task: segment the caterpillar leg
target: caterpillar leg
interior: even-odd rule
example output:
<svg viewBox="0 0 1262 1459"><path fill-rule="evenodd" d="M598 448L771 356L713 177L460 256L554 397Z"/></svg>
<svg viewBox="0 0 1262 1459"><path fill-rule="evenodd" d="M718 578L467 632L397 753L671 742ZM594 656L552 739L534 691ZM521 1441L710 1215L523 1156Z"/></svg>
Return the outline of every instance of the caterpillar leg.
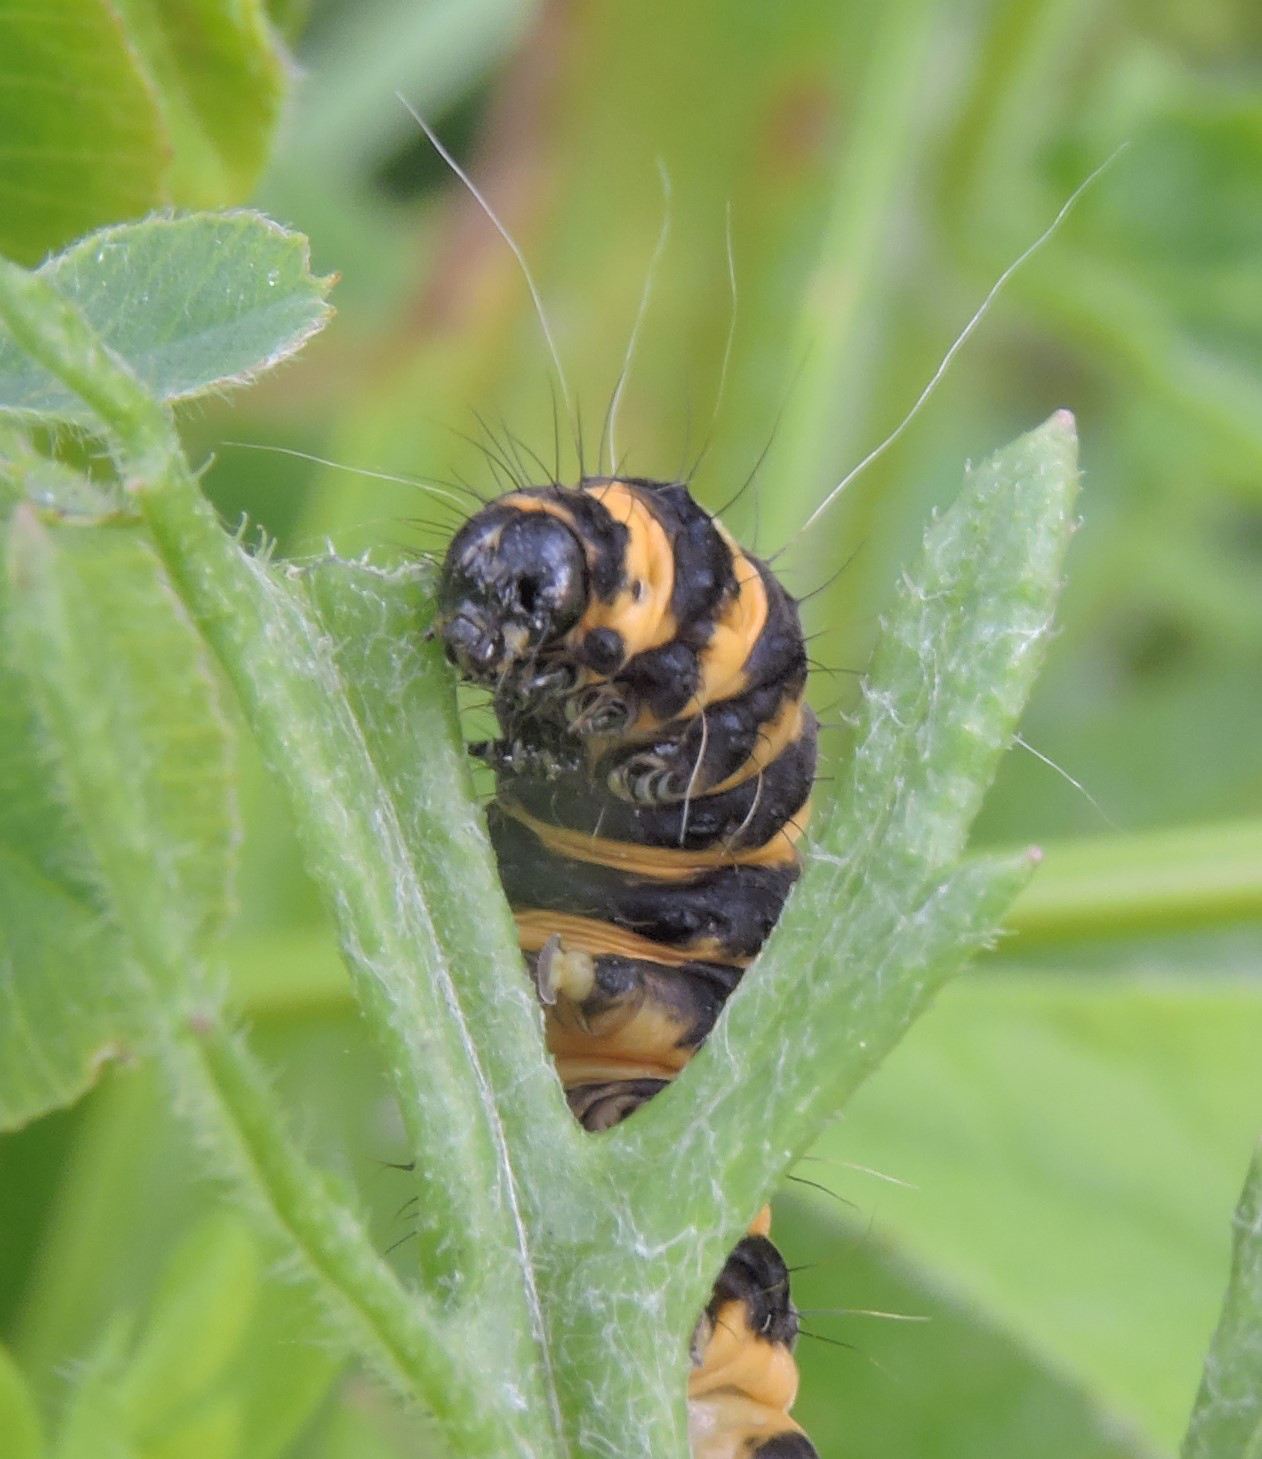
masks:
<svg viewBox="0 0 1262 1459"><path fill-rule="evenodd" d="M552 935L537 954L527 959L545 1014L548 1045L575 1116L588 1130L607 1129L634 1111L675 1076L709 1032L739 974L739 969L697 962L671 969L647 960L568 948L559 934Z"/></svg>

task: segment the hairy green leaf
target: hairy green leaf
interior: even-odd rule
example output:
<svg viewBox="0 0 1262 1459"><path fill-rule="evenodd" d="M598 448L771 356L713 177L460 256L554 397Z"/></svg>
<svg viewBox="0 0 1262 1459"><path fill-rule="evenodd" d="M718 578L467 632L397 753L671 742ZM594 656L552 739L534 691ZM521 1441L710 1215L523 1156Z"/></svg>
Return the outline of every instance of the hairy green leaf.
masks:
<svg viewBox="0 0 1262 1459"><path fill-rule="evenodd" d="M231 903L230 878L238 832L231 785L232 741L199 640L139 532L130 528L44 527L31 508L20 508L10 528L8 566L12 648L39 718L44 749L60 793L93 858L89 874L98 886L107 917L142 928L141 947L162 952L161 965L187 975L224 924Z"/></svg>
<svg viewBox="0 0 1262 1459"><path fill-rule="evenodd" d="M81 828L65 804L48 741L33 704L29 679L17 667L8 619L12 589L6 573L0 583L0 621L5 623L0 656L0 1128L13 1129L49 1110L71 1102L94 1082L103 1064L134 1047L140 1027L124 993L129 973L126 948L109 919ZM3 463L3 483L15 494L49 485L64 499L94 494L90 483L51 462L37 480L11 460ZM0 525L0 544L8 541L8 525Z"/></svg>
<svg viewBox="0 0 1262 1459"><path fill-rule="evenodd" d="M744 1211L766 1192L767 1171L800 1149L895 1042L941 982L989 937L1033 864L1029 857L968 863L956 870L971 824L1033 683L1051 627L1076 493L1076 444L1071 420L1062 413L969 473L957 502L927 530L920 559L909 568L873 659L847 783L809 845L806 871L765 953L729 1003L722 1039L711 1039L673 1086L612 1140L643 1149L660 1123L668 1147L688 1149L715 1120L733 1121L734 1136L717 1158L734 1180L750 1179ZM699 1085L703 1119L683 1101L684 1091ZM702 1164L717 1157L697 1149Z"/></svg>
<svg viewBox="0 0 1262 1459"><path fill-rule="evenodd" d="M151 218L102 230L79 241L41 267L39 274L81 312L101 343L129 366L142 385L159 400L176 401L246 382L291 355L328 320L330 310L325 300L331 281L310 274L307 241L253 212ZM89 424L95 419L80 397L27 357L12 336L0 328L0 411Z"/></svg>

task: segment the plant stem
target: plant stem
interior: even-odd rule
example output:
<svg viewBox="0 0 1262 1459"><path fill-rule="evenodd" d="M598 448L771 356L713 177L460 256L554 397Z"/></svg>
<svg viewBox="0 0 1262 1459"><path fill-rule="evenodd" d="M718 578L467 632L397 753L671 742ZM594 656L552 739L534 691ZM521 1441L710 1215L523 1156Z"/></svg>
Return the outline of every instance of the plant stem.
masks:
<svg viewBox="0 0 1262 1459"><path fill-rule="evenodd" d="M969 474L957 503L927 531L920 560L907 574L874 656L847 784L831 813L817 823L804 875L756 968L729 1002L723 1024L669 1090L606 1142L613 1157L626 1162L640 1186L636 1215L662 1240L653 1193L663 1160L678 1166L670 1203L719 1246L753 1215L771 1182L893 1044L945 976L991 936L1008 904L1034 867L1034 856L957 865L981 797L1012 734L1038 670L1059 588L1077 481L1073 421L1061 413Z"/></svg>
<svg viewBox="0 0 1262 1459"><path fill-rule="evenodd" d="M362 1004L386 1053L424 1182L419 1233L432 1300L455 1302L475 1287L494 1293L499 1384L485 1390L486 1353L470 1352L420 1311L424 1298L397 1292L394 1330L370 1346L408 1361L412 1383L465 1451L469 1424L500 1436L487 1453L547 1454L560 1425L519 1201L499 1114L448 981L417 976L418 967L441 972L449 952L435 932L402 835L352 714L324 637L286 586L226 538L191 477L169 416L92 334L79 313L41 278L0 262L0 317L30 354L95 409L109 433L124 473L179 593L225 665L269 761L285 783L316 874L329 888ZM215 1066L226 1096L252 1092L245 1105L226 1097L222 1108L252 1122L235 1133L237 1146L254 1151L253 1170L284 1179L275 1206L292 1230L294 1199L312 1173L288 1145L280 1118L263 1118L265 1085L232 1060ZM329 1214L304 1229L317 1246L314 1270L340 1273L346 1248L323 1244L356 1225L351 1217ZM371 1284L368 1311L376 1311L389 1290L374 1274L375 1256L361 1251L353 1267ZM540 1119L565 1120L555 1096ZM103 867L111 864L110 846L96 848ZM157 961L180 963L165 947Z"/></svg>
<svg viewBox="0 0 1262 1459"><path fill-rule="evenodd" d="M239 1038L214 1025L167 1031L160 1048L162 1062L188 1116L218 1161L311 1275L340 1335L403 1395L415 1395L432 1412L447 1434L468 1454L522 1452L495 1408L485 1403L483 1377L453 1356L455 1331L439 1320L421 1294L405 1291L367 1239L361 1221L327 1187L326 1177L301 1156L290 1138L264 1076Z"/></svg>
<svg viewBox="0 0 1262 1459"><path fill-rule="evenodd" d="M1015 902L1005 923L1019 938L1010 948L1018 955L1024 946L1076 938L1189 930L1262 917L1262 819L1177 828L1054 843L1045 848L1045 862L1040 874Z"/></svg>

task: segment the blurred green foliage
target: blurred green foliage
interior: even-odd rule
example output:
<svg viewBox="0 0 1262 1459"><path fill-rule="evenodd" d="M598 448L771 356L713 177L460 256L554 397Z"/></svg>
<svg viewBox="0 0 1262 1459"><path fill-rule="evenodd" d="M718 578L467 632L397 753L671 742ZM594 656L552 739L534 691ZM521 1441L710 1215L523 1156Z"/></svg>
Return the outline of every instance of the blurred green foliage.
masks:
<svg viewBox="0 0 1262 1459"><path fill-rule="evenodd" d="M459 481L493 493L514 440L569 478L579 466L553 371L513 257L393 96L399 88L463 159L531 260L582 424L583 464L592 470L642 295L652 286L617 418L618 465L651 476L693 469L698 495L782 566L816 633L814 702L838 725L827 754L845 754L844 715L900 561L967 458L978 458L1063 404L1079 416L1086 484L1059 638L1022 734L985 811L982 840L1045 842L1069 889L931 1015L867 1088L801 1175L831 1194L789 1202L777 1225L807 1316L800 1415L825 1455L1128 1456L1170 1453L1182 1431L1227 1272L1230 1208L1262 1116L1260 897L1241 875L1262 844L1262 426L1262 20L1244 0L1185 6L1046 0L971 3L703 0L535 6L520 0L381 0L270 7L295 45L296 69L255 6L152 7L190 27L146 23L144 6L57 6L93 28L59 31L7 0L0 4L0 127L19 158L0 167L4 249L31 261L86 229L166 202L251 201L310 235L318 269L339 271L339 318L303 359L248 395L190 410L185 430L222 512L265 525L287 553L437 548L463 510ZM338 1457L429 1452L379 1394L336 1375L314 1314L286 1286L264 1285L229 1216L198 1224L216 1200L139 1068L115 1068L83 1106L24 1129L0 1144L0 1324L70 1455L87 1406L119 1388L148 1403L145 1454ZM252 763L241 784L247 826L233 945L234 990L316 1151L361 1185L385 1245L408 1234L387 1160L407 1157L275 791ZM1126 143L1061 228L1013 278L912 425L807 535L793 536L824 496L902 417L996 278L1050 222L1077 184ZM1142 917L1075 921L1073 838L1092 838L1093 898L1109 907L1109 839L1120 829L1118 884L1155 844L1167 886L1205 884L1146 935ZM226 1332L221 1360L174 1391L152 1374L182 1321ZM74 107L25 85L51 35ZM439 483L439 494L232 443L326 456L349 467ZM187 1264L226 1274L215 1289L171 1297ZM250 195L288 76L291 93L271 165ZM847 1314L854 1307L932 1316L927 1327ZM852 1160L917 1188L884 1188ZM1228 911L1212 887L1245 884Z"/></svg>
<svg viewBox="0 0 1262 1459"><path fill-rule="evenodd" d="M0 7L0 131L7 147L0 182L0 251L29 263L92 228L165 206L224 206L242 201L255 182L269 152L286 87L286 55L262 0L192 0L176 5L149 5L140 0L54 0L37 7L8 3Z"/></svg>

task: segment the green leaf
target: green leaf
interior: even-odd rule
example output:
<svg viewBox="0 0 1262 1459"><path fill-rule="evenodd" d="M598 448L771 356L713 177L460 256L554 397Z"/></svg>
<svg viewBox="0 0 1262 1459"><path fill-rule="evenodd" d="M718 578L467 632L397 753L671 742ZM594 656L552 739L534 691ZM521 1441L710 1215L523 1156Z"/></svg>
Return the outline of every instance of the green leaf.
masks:
<svg viewBox="0 0 1262 1459"><path fill-rule="evenodd" d="M13 1130L50 1111L71 1103L94 1084L105 1064L133 1049L140 1035L140 1022L119 992L127 968L126 951L116 933L90 901L40 873L19 851L7 846L0 851L0 1129ZM0 794L5 789L14 760L0 760Z"/></svg>
<svg viewBox="0 0 1262 1459"><path fill-rule="evenodd" d="M332 281L311 276L306 239L253 212L148 219L92 233L44 265L38 273L79 309L101 342L125 362L154 397L168 401L184 399L245 382L294 353L327 321L331 311L324 299ZM27 357L11 336L0 329L0 410L87 424L95 419L80 398Z"/></svg>
<svg viewBox="0 0 1262 1459"><path fill-rule="evenodd" d="M60 792L92 855L92 869L110 913L128 928L136 951L150 969L189 975L226 920L231 904L229 884L238 832L231 785L232 743L201 643L138 531L128 528L44 527L30 508L20 508L11 526L8 561L12 654L25 677L43 729L45 754L56 770Z"/></svg>
<svg viewBox="0 0 1262 1459"><path fill-rule="evenodd" d="M0 1346L0 1434L4 1435L6 1459L41 1459L45 1452L42 1427L34 1395L25 1378L14 1362L7 1348Z"/></svg>
<svg viewBox="0 0 1262 1459"><path fill-rule="evenodd" d="M145 0L114 0L130 42L143 59L165 123L171 163L168 187L170 200L184 206L213 207L238 202L250 192L267 160L286 91L287 64L261 0L187 0L176 6Z"/></svg>
<svg viewBox="0 0 1262 1459"><path fill-rule="evenodd" d="M39 6L0 6L0 184L0 250L28 264L89 229L166 205L220 206L240 201L247 194L265 161L283 97L286 65L258 0L187 0L175 7L146 0L49 0Z"/></svg>
<svg viewBox="0 0 1262 1459"><path fill-rule="evenodd" d="M41 6L7 5L0 9L0 135L6 140L0 159L0 250L28 263L87 229L167 202L164 130L158 101L114 9L102 0L50 0Z"/></svg>
<svg viewBox="0 0 1262 1459"><path fill-rule="evenodd" d="M473 1167L472 1150L503 1149L506 1113L471 1060L467 1026L442 986L416 977L416 966L441 967L421 888L401 890L395 874L410 875L410 854L392 809L375 793L379 780L323 639L289 584L252 561L224 533L197 489L166 412L118 359L102 347L80 311L45 280L0 260L0 314L33 355L94 409L178 586L231 675L274 770L289 782L296 819L328 865L346 873L330 885L348 955L398 1079L417 1157L440 1147ZM494 1323L499 1365L514 1374L496 1407L478 1404L487 1332L466 1346L440 1337L434 1303L404 1292L349 1210L293 1144L263 1074L240 1044L204 1016L182 1020L154 1022L167 1071L202 1140L254 1199L261 1218L300 1261L344 1321L347 1341L416 1390L454 1439L476 1445L526 1446L555 1425L555 1409L522 1395L551 1381L542 1357L536 1294L526 1278L502 1291ZM81 754L67 766L79 815L93 814L88 834L115 912L146 975L139 990L147 1000L183 985L197 957L185 909L171 904L161 799L135 800L129 766ZM85 603L58 569L55 550L28 507L19 513L41 600L24 614L25 661L63 746L84 687L101 694L71 632ZM527 1236L507 1182L487 1182L484 1162L460 1191L466 1239L480 1234L468 1214L483 1207L494 1239L471 1242L479 1260L501 1277L500 1244L521 1252ZM535 1045L536 1097L526 1099L519 1080L506 1092L525 1126L539 1107L553 1128L549 1149L575 1152L583 1142ZM425 1122L411 1092L427 1093L436 1117ZM509 1014L528 1037L536 1033L515 1008ZM450 1245L437 1255L447 1271L455 1253ZM37 651L52 631L48 665Z"/></svg>
<svg viewBox="0 0 1262 1459"><path fill-rule="evenodd" d="M171 1429L145 1443L144 1459L233 1459L242 1452L241 1417L240 1406L234 1395L218 1395L191 1407Z"/></svg>
<svg viewBox="0 0 1262 1459"><path fill-rule="evenodd" d="M10 584L0 580L0 621L6 624L0 657L0 1129L15 1129L48 1111L70 1103L94 1083L103 1065L134 1047L141 1029L123 994L129 974L126 948L108 919L83 833L62 801L45 735L31 700L29 680L14 666L8 618ZM91 485L49 462L59 495L70 496ZM8 543L7 528L0 525L0 543Z"/></svg>
<svg viewBox="0 0 1262 1459"><path fill-rule="evenodd" d="M145 1459L232 1459L241 1452L242 1412L247 1370L237 1361L251 1325L259 1292L258 1252L238 1216L217 1213L195 1224L167 1259L143 1324L108 1322L79 1378L57 1451L65 1459L86 1449L95 1430L109 1436L108 1453L145 1455Z"/></svg>
<svg viewBox="0 0 1262 1459"><path fill-rule="evenodd" d="M1253 1140L1262 1106L1262 993L1246 979L1193 988L1154 978L1107 982L1022 972L1020 979L990 975L955 984L847 1108L845 1122L824 1136L803 1173L861 1201L861 1218L873 1209L881 1232L937 1281L977 1305L993 1323L1019 1336L1055 1370L1074 1375L1100 1406L1168 1450L1176 1442L1190 1404L1204 1338L1212 1323L1226 1262L1226 1216L1237 1188L1239 1161ZM837 1174L838 1168L873 1168L903 1183L873 1195L866 1181Z"/></svg>
<svg viewBox="0 0 1262 1459"><path fill-rule="evenodd" d="M666 1148L683 1151L716 1121L731 1131L723 1151L678 1158L720 1163L734 1178L751 1181L735 1205L749 1217L767 1190L769 1141L786 1164L896 1042L939 984L988 938L1033 864L1025 857L957 865L978 808L1032 686L1051 627L1076 491L1076 445L1071 418L1061 413L969 473L956 503L926 532L921 557L908 571L873 658L846 785L809 844L804 875L766 949L725 1010L724 1039L710 1039L673 1086L609 1140L643 1148L659 1125ZM694 1218L719 1224L719 1212L697 1209ZM653 1154L649 1154L645 1178L656 1180Z"/></svg>
<svg viewBox="0 0 1262 1459"><path fill-rule="evenodd" d="M1205 1361L1204 1374L1181 1453L1182 1459L1258 1459L1262 1454L1262 1145L1255 1151L1234 1221L1234 1248L1230 1280L1218 1326Z"/></svg>
<svg viewBox="0 0 1262 1459"><path fill-rule="evenodd" d="M214 1210L223 1192L202 1177L205 1154L183 1123L172 1120L154 1060L106 1083L83 1112L62 1164L55 1205L34 1269L29 1272L13 1346L29 1374L77 1371L116 1311L145 1313L108 1385L118 1400L118 1423L174 1446L188 1430L231 1421L241 1435L233 1459L281 1459L313 1417L344 1359L329 1313L303 1282L257 1271L257 1259L245 1247L245 1215L240 1209ZM285 1070L285 1087L323 1149L363 1149L371 1138L361 1105L328 1079L331 1060L342 1070L346 1045L351 1044L366 1087L379 1097L380 1083L364 1034L348 1015L333 1025L318 1019L263 1034L264 1047ZM383 1224L403 1199L378 1182L376 1209ZM170 1391L164 1398L162 1373L169 1366Z"/></svg>

